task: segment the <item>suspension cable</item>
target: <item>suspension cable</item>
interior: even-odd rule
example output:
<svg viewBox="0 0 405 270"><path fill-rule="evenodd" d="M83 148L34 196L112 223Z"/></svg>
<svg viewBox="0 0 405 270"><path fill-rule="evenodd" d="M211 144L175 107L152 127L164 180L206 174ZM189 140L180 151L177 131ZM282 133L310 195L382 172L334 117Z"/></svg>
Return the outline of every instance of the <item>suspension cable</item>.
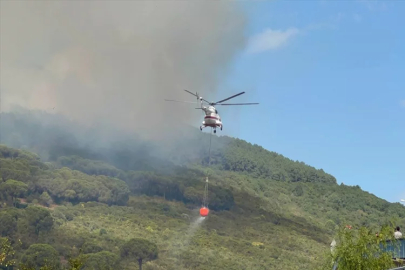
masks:
<svg viewBox="0 0 405 270"><path fill-rule="evenodd" d="M209 168L208 170L207 168L206 175L206 180L204 192L203 203L203 207L208 207L208 184ZM211 152L212 134L212 127L211 129L210 136L209 151L208 164L208 168L210 167L211 156Z"/></svg>
<svg viewBox="0 0 405 270"><path fill-rule="evenodd" d="M208 167L210 167L211 153L211 147L212 133L212 127L211 129L210 136L209 151L209 158ZM208 176L208 173L207 174Z"/></svg>
<svg viewBox="0 0 405 270"><path fill-rule="evenodd" d="M206 180L204 193L203 202L203 207L209 208L208 207L208 177L207 175Z"/></svg>

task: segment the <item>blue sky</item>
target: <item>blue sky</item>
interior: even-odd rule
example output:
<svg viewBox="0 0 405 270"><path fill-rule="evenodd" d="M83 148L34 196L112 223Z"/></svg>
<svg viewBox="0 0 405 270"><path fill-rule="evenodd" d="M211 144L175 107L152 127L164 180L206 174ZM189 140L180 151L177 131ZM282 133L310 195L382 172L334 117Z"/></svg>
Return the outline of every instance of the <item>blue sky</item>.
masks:
<svg viewBox="0 0 405 270"><path fill-rule="evenodd" d="M218 98L240 91L246 91L245 95L231 100L237 102L261 102L259 106L218 108L224 122L224 131L219 134L228 134L260 145L294 160L299 160L334 175L338 181L350 185L358 185L363 189L394 203L405 197L405 18L405 1L372 2L368 1L247 1L241 3L247 12L249 20L247 49L238 56Z"/></svg>

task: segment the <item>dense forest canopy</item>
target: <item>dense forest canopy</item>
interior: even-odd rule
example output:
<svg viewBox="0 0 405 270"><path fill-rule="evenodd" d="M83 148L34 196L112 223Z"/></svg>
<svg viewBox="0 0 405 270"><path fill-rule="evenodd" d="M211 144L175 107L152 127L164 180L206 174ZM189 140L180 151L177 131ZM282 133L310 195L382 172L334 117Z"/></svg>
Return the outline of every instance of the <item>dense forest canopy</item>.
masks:
<svg viewBox="0 0 405 270"><path fill-rule="evenodd" d="M67 258L81 254L85 260L83 269L117 269L121 267L136 267L142 262L144 269L264 269L296 269L297 265L311 270L321 262L317 259L329 245L337 228L345 224L377 228L394 218L400 224L405 221L405 208L398 203L392 204L354 186L338 185L335 178L326 172L241 140L224 136L212 136L211 166L207 167L209 135L186 127L183 134L160 141L151 141L117 131L108 133L97 129L86 129L57 115L21 111L2 114L0 156L0 237L10 240L16 262L34 267L44 266L46 260L55 267L67 266ZM202 201L205 176L208 172L210 178L209 193L210 215L191 238L184 233L196 217ZM145 249L131 247L137 240ZM131 260L126 254L138 254L138 259ZM42 255L41 260L31 257L35 252Z"/></svg>

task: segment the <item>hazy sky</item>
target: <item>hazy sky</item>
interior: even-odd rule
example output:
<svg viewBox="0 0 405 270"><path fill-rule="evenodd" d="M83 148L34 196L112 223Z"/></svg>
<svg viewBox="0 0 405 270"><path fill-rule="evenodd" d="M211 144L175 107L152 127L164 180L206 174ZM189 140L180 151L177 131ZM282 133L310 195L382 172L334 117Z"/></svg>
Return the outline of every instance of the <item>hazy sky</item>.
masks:
<svg viewBox="0 0 405 270"><path fill-rule="evenodd" d="M243 4L248 15L250 40L244 53L238 56L231 75L224 84L224 89L247 89L245 100L262 102L257 108L221 108L225 131L284 155L294 160L299 160L333 174L338 181L350 185L358 185L363 189L392 202L405 197L405 1L256 1ZM232 122L232 115L235 110L241 118L238 122Z"/></svg>
<svg viewBox="0 0 405 270"><path fill-rule="evenodd" d="M405 196L405 15L405 1L209 1L194 1L102 1L62 2L56 3L35 1L1 2L1 74L2 103L16 103L35 108L51 108L86 122L111 122L132 128L163 131L160 126L166 125L166 132L178 120L198 127L202 121L201 113L189 105L165 104L163 98L194 100L183 89L200 92L206 99L215 101L241 91L247 93L231 101L238 102L260 102L260 106L232 107L218 108L224 122L224 131L218 133L236 136L333 174L339 182L356 185L392 202Z"/></svg>
<svg viewBox="0 0 405 270"><path fill-rule="evenodd" d="M218 90L218 84L226 74L236 53L243 51L247 39L245 28L246 20L237 3L227 2L184 1L1 1L1 50L1 83L3 110L13 103L37 109L47 109L55 107L55 112L59 112L86 123L112 123L146 132L150 136L167 132L178 127L177 123L188 123L194 120L200 121L201 114L191 114L177 104L164 102L164 98L181 99L185 93L183 89L208 93L213 93Z"/></svg>

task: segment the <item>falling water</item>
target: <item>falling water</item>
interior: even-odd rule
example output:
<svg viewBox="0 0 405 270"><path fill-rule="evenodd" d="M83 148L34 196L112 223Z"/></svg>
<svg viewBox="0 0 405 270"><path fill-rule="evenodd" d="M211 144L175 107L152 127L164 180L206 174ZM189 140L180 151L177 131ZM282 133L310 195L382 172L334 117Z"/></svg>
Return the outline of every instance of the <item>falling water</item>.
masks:
<svg viewBox="0 0 405 270"><path fill-rule="evenodd" d="M184 233L184 237L182 237L182 241L178 243L175 239L171 244L172 248L169 252L170 257L174 259L177 258L178 262L177 260L178 265L181 265L182 256L183 252L187 250L187 249L190 244L191 240L197 231L201 226L203 222L206 218L204 217L198 216L192 220L188 228Z"/></svg>
<svg viewBox="0 0 405 270"><path fill-rule="evenodd" d="M200 226L202 225L202 223L205 219L205 217L198 217L192 221L188 229L185 233L185 238L182 244L182 248L181 249L182 251L186 250L189 245L190 245L191 240Z"/></svg>
<svg viewBox="0 0 405 270"><path fill-rule="evenodd" d="M205 219L205 217L201 217L196 218L190 225L188 230L186 234L186 239L184 243L184 247L186 247L188 246L191 239L194 235L197 230L201 225L202 223Z"/></svg>

